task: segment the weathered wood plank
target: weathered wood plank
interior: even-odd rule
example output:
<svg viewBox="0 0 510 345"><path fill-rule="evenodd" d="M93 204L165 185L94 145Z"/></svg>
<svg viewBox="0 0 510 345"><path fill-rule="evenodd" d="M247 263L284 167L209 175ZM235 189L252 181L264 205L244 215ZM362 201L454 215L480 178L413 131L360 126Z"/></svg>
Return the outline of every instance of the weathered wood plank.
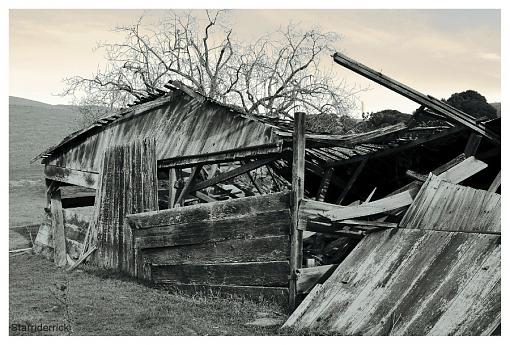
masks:
<svg viewBox="0 0 510 345"><path fill-rule="evenodd" d="M224 241L230 239L256 238L259 237L285 235L289 235L290 219L289 210L283 210L281 211L268 212L257 214L220 220L205 221L192 223L176 224L154 228L144 229L132 229L135 243L138 248L151 248L194 244Z"/></svg>
<svg viewBox="0 0 510 345"><path fill-rule="evenodd" d="M296 296L297 294L297 269L301 268L302 258L303 233L299 228L299 211L301 202L304 197L305 152L305 113L296 112L294 116L293 149L292 174L291 212L290 245L290 269L289 292L289 311L291 312L296 308L297 304Z"/></svg>
<svg viewBox="0 0 510 345"><path fill-rule="evenodd" d="M495 193L496 193L497 189L500 187L501 183L501 171L500 171L493 181L488 189L488 192Z"/></svg>
<svg viewBox="0 0 510 345"><path fill-rule="evenodd" d="M168 190L169 188L168 195L168 204L167 208L169 209L172 208L175 203L176 190L174 186L176 181L176 174L175 169L169 168L168 171Z"/></svg>
<svg viewBox="0 0 510 345"><path fill-rule="evenodd" d="M400 229L377 233L365 237L313 297L307 298L285 325L301 329L320 329L344 335L476 335L490 333L500 320L499 300L500 296L500 235L495 235Z"/></svg>
<svg viewBox="0 0 510 345"><path fill-rule="evenodd" d="M238 285L259 286L288 287L289 265L288 261L277 261L273 262L249 262L237 263L205 264L197 265L191 264L167 265L151 265L151 276L155 284L163 283L168 284L179 283L183 284L216 285Z"/></svg>
<svg viewBox="0 0 510 345"><path fill-rule="evenodd" d="M471 156L442 173L438 175L442 180L453 183L459 183L463 181L469 177L474 175L487 167L488 165L482 161L478 160L473 156Z"/></svg>
<svg viewBox="0 0 510 345"><path fill-rule="evenodd" d="M326 265L307 268L302 268L297 270L297 293L309 293L320 281L324 282L334 271L338 267L337 263L332 265Z"/></svg>
<svg viewBox="0 0 510 345"><path fill-rule="evenodd" d="M44 173L46 178L52 180L79 186L95 189L97 188L97 182L99 178L99 174L95 172L82 171L53 165L45 165L44 169Z"/></svg>
<svg viewBox="0 0 510 345"><path fill-rule="evenodd" d="M241 215L254 214L271 210L275 211L289 209L290 205L290 192L281 192L267 195L249 197L233 200L229 200L212 203L207 203L188 206L177 209L165 210L161 210L157 212L150 212L127 215L128 222L133 229L150 228L175 224L181 224L199 222L205 220L216 220L239 217Z"/></svg>
<svg viewBox="0 0 510 345"><path fill-rule="evenodd" d="M300 211L300 218L305 219L316 216L322 216L334 221L338 221L352 218L356 218L375 214L382 213L407 206L411 204L413 200L409 191L405 191L398 194L374 201L362 204L358 206L341 206L309 200L303 201Z"/></svg>
<svg viewBox="0 0 510 345"><path fill-rule="evenodd" d="M210 242L183 246L161 247L150 249L144 249L142 254L145 260L155 265L170 264L194 264L217 263L240 262L284 261L288 258L290 247L289 236L270 236L266 237L233 239L228 239L222 242Z"/></svg>
<svg viewBox="0 0 510 345"><path fill-rule="evenodd" d="M482 123L478 123L473 117L451 106L430 96L427 96L407 86L355 61L340 53L335 53L333 57L335 62L363 76L384 86L397 93L431 109L432 110L457 122L484 136L490 140L499 143L501 139L499 134L493 132Z"/></svg>
<svg viewBox="0 0 510 345"><path fill-rule="evenodd" d="M66 246L66 242L64 226L64 222L61 199L61 193L60 189L56 189L51 195L51 204L52 224L53 240L54 256L54 260L55 264L59 267L65 267L67 263Z"/></svg>

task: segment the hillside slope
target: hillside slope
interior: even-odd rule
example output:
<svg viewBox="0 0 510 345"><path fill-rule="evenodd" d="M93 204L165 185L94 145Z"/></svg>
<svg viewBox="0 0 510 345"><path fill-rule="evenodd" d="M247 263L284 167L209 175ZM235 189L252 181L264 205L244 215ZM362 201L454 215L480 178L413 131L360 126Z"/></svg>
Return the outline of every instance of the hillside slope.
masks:
<svg viewBox="0 0 510 345"><path fill-rule="evenodd" d="M43 176L40 162L29 163L33 158L48 147L57 143L76 128L78 112L76 107L61 105L51 105L17 97L9 97L9 163L10 225L17 225L37 222L40 218L45 199Z"/></svg>

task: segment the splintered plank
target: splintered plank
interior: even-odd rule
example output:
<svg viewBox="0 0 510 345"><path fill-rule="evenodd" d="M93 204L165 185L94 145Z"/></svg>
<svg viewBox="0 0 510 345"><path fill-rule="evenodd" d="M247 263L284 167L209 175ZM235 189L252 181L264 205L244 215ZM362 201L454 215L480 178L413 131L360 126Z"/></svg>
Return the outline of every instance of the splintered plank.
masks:
<svg viewBox="0 0 510 345"><path fill-rule="evenodd" d="M204 243L184 246L166 247L161 247L150 249L143 250L143 256L147 261L157 265L166 264L187 264L210 263L235 262L248 262L277 261L287 259L289 254L289 235L285 236L273 236L248 239L231 239L221 242Z"/></svg>
<svg viewBox="0 0 510 345"><path fill-rule="evenodd" d="M228 285L264 286L279 287L285 287L288 285L289 267L288 261L276 261L274 262L253 262L233 263L211 264L190 264L168 265L151 265L151 275L154 283L177 284Z"/></svg>
<svg viewBox="0 0 510 345"><path fill-rule="evenodd" d="M320 215L325 217L332 221L338 221L382 213L407 206L411 204L413 200L409 191L405 191L385 198L370 202L361 204L357 206L340 206L308 200L302 203L301 212L301 218L306 218Z"/></svg>
<svg viewBox="0 0 510 345"><path fill-rule="evenodd" d="M44 173L46 178L52 180L89 188L96 189L98 184L99 174L95 172L84 171L51 165L45 165L44 169Z"/></svg>
<svg viewBox="0 0 510 345"><path fill-rule="evenodd" d="M282 192L267 195L248 197L240 199L223 201L193 205L169 210L163 210L156 212L149 212L127 215L127 219L129 224L132 229L137 229L152 228L170 225L192 223L203 221L211 221L232 218L237 218L243 215L255 214L267 211L275 211L289 209L290 205L290 192Z"/></svg>
<svg viewBox="0 0 510 345"><path fill-rule="evenodd" d="M459 183L472 176L489 166L482 161L478 160L473 156L467 158L461 162L455 165L446 171L438 175L442 180L453 183Z"/></svg>
<svg viewBox="0 0 510 345"><path fill-rule="evenodd" d="M269 236L289 235L290 215L288 210L282 210L280 211L268 212L227 219L178 224L139 230L133 230L137 248L151 248L217 242L233 239L253 238Z"/></svg>

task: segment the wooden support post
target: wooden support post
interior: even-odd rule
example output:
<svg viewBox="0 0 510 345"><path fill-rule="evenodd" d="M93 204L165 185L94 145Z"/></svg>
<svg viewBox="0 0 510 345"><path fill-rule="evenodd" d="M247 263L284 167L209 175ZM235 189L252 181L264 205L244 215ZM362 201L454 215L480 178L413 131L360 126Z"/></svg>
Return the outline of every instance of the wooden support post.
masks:
<svg viewBox="0 0 510 345"><path fill-rule="evenodd" d="M175 169L171 168L169 169L168 170L168 186L169 190L168 199L168 209L172 208L175 202L176 190L175 191L176 174Z"/></svg>
<svg viewBox="0 0 510 345"><path fill-rule="evenodd" d="M368 161L367 158L360 163L351 177L347 184L342 191L341 195L339 197L336 202L336 204L340 205L343 201L352 187L355 182Z"/></svg>
<svg viewBox="0 0 510 345"><path fill-rule="evenodd" d="M318 201L324 201L326 195L331 181L331 178L334 172L334 168L332 167L327 169L322 179L319 187L317 192L316 199Z"/></svg>
<svg viewBox="0 0 510 345"><path fill-rule="evenodd" d="M299 208L301 200L304 198L304 183L305 161L305 114L300 112L296 112L294 118L293 151L292 178L291 216L292 214L290 244L290 270L289 297L289 312L292 313L297 306L297 270L301 268L302 264L302 232L299 228Z"/></svg>
<svg viewBox="0 0 510 345"><path fill-rule="evenodd" d="M270 168L267 164L266 168L271 177L276 188L278 192L282 190L276 178L275 177L274 173L272 172L272 168Z"/></svg>
<svg viewBox="0 0 510 345"><path fill-rule="evenodd" d="M54 248L54 260L55 264L59 267L65 267L67 263L66 242L65 238L64 225L61 197L61 193L60 189L57 189L51 193L51 203L52 225Z"/></svg>
<svg viewBox="0 0 510 345"><path fill-rule="evenodd" d="M264 193L261 187L257 181L254 178L251 174L251 172L247 172L246 174L247 174L252 183L255 187L260 195L263 195Z"/></svg>
<svg viewBox="0 0 510 345"><path fill-rule="evenodd" d="M464 152L465 156L468 157L475 155L482 139L482 135L474 133L472 133L469 137Z"/></svg>
<svg viewBox="0 0 510 345"><path fill-rule="evenodd" d="M192 168L191 171L190 175L183 188L178 198L175 203L176 205L179 204L182 206L184 205L185 198L188 193L190 192L190 188L192 185L194 179L197 174L201 169L203 165L197 165Z"/></svg>
<svg viewBox="0 0 510 345"><path fill-rule="evenodd" d="M488 192L490 192L495 193L500 186L501 184L501 171L500 171L491 184L488 190Z"/></svg>

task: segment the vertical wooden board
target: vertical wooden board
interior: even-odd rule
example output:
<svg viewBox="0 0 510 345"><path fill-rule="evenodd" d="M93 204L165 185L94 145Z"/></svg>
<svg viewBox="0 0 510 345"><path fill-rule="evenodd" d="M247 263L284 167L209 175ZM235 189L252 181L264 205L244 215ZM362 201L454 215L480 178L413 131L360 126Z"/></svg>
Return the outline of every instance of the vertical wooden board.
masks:
<svg viewBox="0 0 510 345"><path fill-rule="evenodd" d="M140 142L136 141L130 146L111 147L106 150L102 167L102 181L97 202L97 236L98 248L97 255L100 265L108 268L132 271L127 265L132 263L132 258L127 258L126 253L132 253L132 246L130 230L124 228L124 217L130 213L157 209L157 189L155 162L155 144L153 140L148 142Z"/></svg>
<svg viewBox="0 0 510 345"><path fill-rule="evenodd" d="M51 203L52 225L53 238L54 250L54 260L55 264L59 267L64 267L67 263L66 248L66 244L64 228L64 222L62 210L61 195L60 189L56 189L51 195Z"/></svg>
<svg viewBox="0 0 510 345"><path fill-rule="evenodd" d="M299 227L299 210L300 204L304 196L305 151L305 113L300 112L296 112L294 116L293 149L292 172L291 212L290 256L290 269L289 292L289 312L293 312L297 305L297 281L296 270L302 267L302 250L303 232Z"/></svg>

